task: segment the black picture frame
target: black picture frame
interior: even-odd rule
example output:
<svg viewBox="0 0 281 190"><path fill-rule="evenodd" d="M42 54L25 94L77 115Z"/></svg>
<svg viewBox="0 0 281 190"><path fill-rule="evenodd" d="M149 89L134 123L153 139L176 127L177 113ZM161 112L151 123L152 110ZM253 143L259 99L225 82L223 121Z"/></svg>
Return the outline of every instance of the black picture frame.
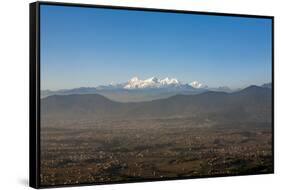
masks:
<svg viewBox="0 0 281 190"><path fill-rule="evenodd" d="M29 98L29 106L30 110L29 115L29 119L30 123L29 128L29 186L35 188L41 188L73 186L108 184L115 184L116 182L76 184L68 185L41 186L40 182L40 5L46 5L65 6L74 7L97 8L109 9L142 11L157 12L164 12L186 14L211 15L237 17L270 19L272 23L272 37L271 41L272 47L272 92L272 162L273 166L272 171L268 174L274 173L274 16L253 15L243 14L224 13L214 12L189 11L185 10L178 10L162 9L152 8L130 7L120 6L98 5L87 4L69 3L50 2L44 1L37 1L39 2L30 3L29 8L29 33L30 45L29 49L30 65ZM142 179L133 181L126 181L118 182L117 184L123 183L140 182L155 181L189 179L198 178L198 177L179 177L175 178L164 178L153 180ZM200 178L224 177L229 176L235 176L237 175L216 175L214 176L201 176ZM239 174L238 176L247 175L249 174Z"/></svg>

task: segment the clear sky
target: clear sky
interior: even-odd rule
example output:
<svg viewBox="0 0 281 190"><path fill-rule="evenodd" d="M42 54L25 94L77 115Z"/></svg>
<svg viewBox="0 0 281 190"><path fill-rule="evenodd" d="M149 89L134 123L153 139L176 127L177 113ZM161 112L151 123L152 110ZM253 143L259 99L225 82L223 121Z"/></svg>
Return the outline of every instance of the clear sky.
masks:
<svg viewBox="0 0 281 190"><path fill-rule="evenodd" d="M211 87L226 86L233 88L239 88L254 84L260 85L271 81L271 19L232 17L167 13L89 8L41 5L41 89L63 89L79 87L91 87L104 84L124 82L135 76L143 79L155 76L159 78L174 77L183 82L199 81Z"/></svg>

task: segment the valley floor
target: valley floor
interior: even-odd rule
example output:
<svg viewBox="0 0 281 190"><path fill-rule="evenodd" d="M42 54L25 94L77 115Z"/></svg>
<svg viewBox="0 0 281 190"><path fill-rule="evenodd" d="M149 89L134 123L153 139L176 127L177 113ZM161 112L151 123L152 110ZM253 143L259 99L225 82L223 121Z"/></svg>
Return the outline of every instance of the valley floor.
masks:
<svg viewBox="0 0 281 190"><path fill-rule="evenodd" d="M70 123L66 122L51 122L43 124L41 128L41 186L86 183L109 183L127 181L134 181L181 178L245 174L269 173L273 172L272 153L272 138L271 123L243 123L235 122L231 123L217 122L212 119L192 118L169 118L165 119L157 119L101 121L83 121Z"/></svg>

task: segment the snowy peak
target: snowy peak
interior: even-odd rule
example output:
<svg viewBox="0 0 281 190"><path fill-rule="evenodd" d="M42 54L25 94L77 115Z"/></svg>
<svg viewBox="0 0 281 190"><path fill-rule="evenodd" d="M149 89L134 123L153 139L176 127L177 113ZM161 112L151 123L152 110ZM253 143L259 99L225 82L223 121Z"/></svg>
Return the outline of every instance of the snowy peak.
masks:
<svg viewBox="0 0 281 190"><path fill-rule="evenodd" d="M167 77L161 80L160 81L161 84L164 85L170 85L174 84L175 85L179 85L180 83L177 79L173 78L170 79Z"/></svg>
<svg viewBox="0 0 281 190"><path fill-rule="evenodd" d="M171 79L167 77L163 79L159 79L155 77L147 78L149 79L142 80L137 77L134 77L128 81L124 87L126 89L134 89L141 88L139 89L146 88L158 88L170 86L175 86L180 85L180 83L177 79L173 78L171 78Z"/></svg>
<svg viewBox="0 0 281 190"><path fill-rule="evenodd" d="M188 84L191 86L192 86L192 87L197 89L202 88L207 88L207 85L205 85L197 81L194 81Z"/></svg>
<svg viewBox="0 0 281 190"><path fill-rule="evenodd" d="M194 81L188 84L189 83L183 83L178 80L179 79L166 77L167 78L160 79L154 76L146 79L141 79L136 76L125 82L126 83L113 84L106 86L98 86L97 89L109 89L107 90L114 89L126 89L130 90L139 89L161 89L165 88L170 89L174 89L197 90L201 90L206 89L209 87L197 81Z"/></svg>
<svg viewBox="0 0 281 190"><path fill-rule="evenodd" d="M147 79L144 81L157 83L159 82L158 78L154 77L152 77Z"/></svg>
<svg viewBox="0 0 281 190"><path fill-rule="evenodd" d="M133 82L131 83L139 81L138 77L134 77L128 81L131 82Z"/></svg>

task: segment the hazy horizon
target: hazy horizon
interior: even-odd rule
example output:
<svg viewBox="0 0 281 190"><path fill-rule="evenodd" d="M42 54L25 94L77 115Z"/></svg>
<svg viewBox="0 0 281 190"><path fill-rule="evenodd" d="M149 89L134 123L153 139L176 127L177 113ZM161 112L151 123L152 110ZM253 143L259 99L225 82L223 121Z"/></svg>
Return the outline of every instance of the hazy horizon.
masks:
<svg viewBox="0 0 281 190"><path fill-rule="evenodd" d="M272 66L271 47L271 20L263 18L250 18L186 14L182 14L136 11L57 6L48 5L41 5L41 12L41 90L47 90L69 89L83 87L94 87L102 85L123 83L135 76L145 79L155 76L159 78L171 77L176 78L185 84L194 81L198 81L211 87L227 86L232 89L242 88L251 85L259 85L271 82Z"/></svg>
<svg viewBox="0 0 281 190"><path fill-rule="evenodd" d="M49 89L45 89L41 88L41 91L49 90L53 91L62 90L70 89L83 88L93 88L102 86L117 85L123 84L128 82L131 79L135 77L136 77L142 80L145 80L149 78L155 77L159 79L162 79L167 78L167 77L159 78L161 77L153 76L146 78L136 76L132 76L134 77L131 77L126 81L121 82L117 83L112 82L107 84L100 84L93 86L79 86L68 88ZM203 83L205 84L202 84L207 86L207 88L212 88L227 87L231 89L232 90L242 89L252 85L260 86L264 84L272 83L272 81L266 81L262 83L250 84L246 84L242 86L234 88L232 88L226 85L224 86L208 86L210 85ZM180 80L178 81L182 84L190 84L190 83L195 81L197 82L201 82L197 80L189 81L181 81L180 79L173 77L168 77L170 79L174 78Z"/></svg>

